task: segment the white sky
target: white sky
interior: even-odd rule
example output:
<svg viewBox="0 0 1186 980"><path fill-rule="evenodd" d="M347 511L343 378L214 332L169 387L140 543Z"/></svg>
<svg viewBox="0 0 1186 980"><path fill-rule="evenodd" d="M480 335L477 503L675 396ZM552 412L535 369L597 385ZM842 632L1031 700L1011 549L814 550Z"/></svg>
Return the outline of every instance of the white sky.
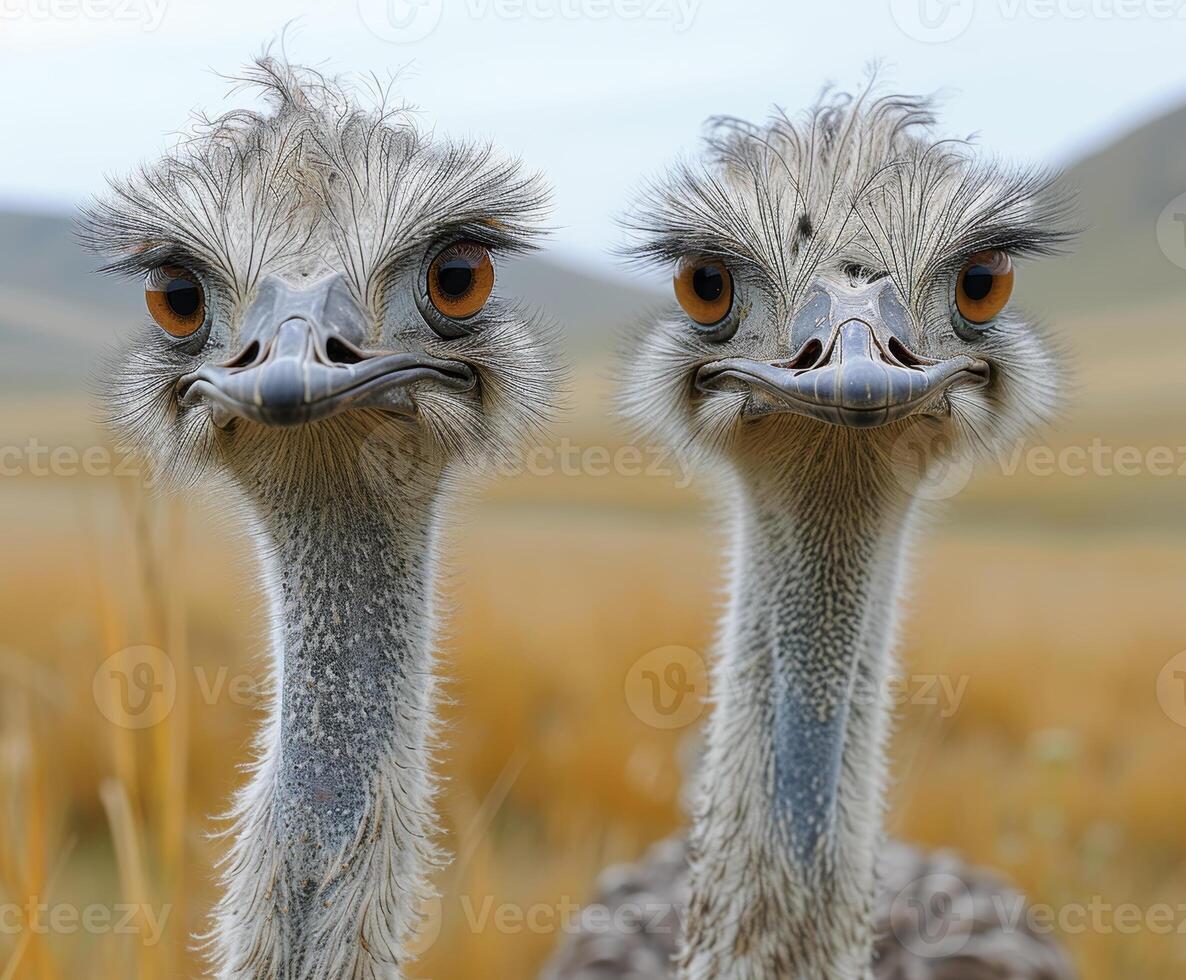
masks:
<svg viewBox="0 0 1186 980"><path fill-rule="evenodd" d="M110 0L0 0L0 205L68 207L100 187L105 173L120 172L162 150L193 108L220 109L227 88L216 72L232 72L293 20L287 43L290 57L335 71L404 72L401 90L438 127L453 134L491 137L549 174L556 190L554 249L563 256L597 264L610 263L605 250L619 239L612 220L641 178L695 145L703 118L718 112L760 118L775 101L797 110L828 80L851 88L872 60L884 62L886 79L903 92L946 92L944 131L953 136L976 132L992 151L1023 160L1064 160L1186 98L1186 0L834 0L810 4L788 0ZM410 23L402 37L429 32L411 44L384 39Z"/></svg>

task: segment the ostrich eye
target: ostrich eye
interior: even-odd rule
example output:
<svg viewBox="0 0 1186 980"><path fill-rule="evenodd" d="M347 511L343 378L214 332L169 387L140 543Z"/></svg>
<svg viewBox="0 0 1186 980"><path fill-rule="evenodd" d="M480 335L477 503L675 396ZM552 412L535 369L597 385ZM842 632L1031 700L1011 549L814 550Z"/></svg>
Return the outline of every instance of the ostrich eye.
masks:
<svg viewBox="0 0 1186 980"><path fill-rule="evenodd" d="M1010 256L1003 251L995 250L975 254L966 261L959 275L956 288L956 300L959 313L969 322L977 325L987 323L1001 312L1010 299L1014 283L1014 272Z"/></svg>
<svg viewBox="0 0 1186 980"><path fill-rule="evenodd" d="M454 319L463 319L473 316L482 310L491 296L495 280L495 270L490 252L482 246L471 242L461 242L447 247L438 254L431 264L428 275L428 294L433 305L441 314Z"/></svg>
<svg viewBox="0 0 1186 980"><path fill-rule="evenodd" d="M203 289L197 276L182 266L168 265L152 270L146 278L145 289L147 307L155 322L168 334L177 338L189 337L201 327L205 320L205 297Z"/></svg>
<svg viewBox="0 0 1186 980"><path fill-rule="evenodd" d="M687 257L679 263L674 276L674 285L676 296L682 308L696 323L706 326L717 324L725 318L731 310L733 298L733 282L730 272L723 262L717 260Z"/></svg>

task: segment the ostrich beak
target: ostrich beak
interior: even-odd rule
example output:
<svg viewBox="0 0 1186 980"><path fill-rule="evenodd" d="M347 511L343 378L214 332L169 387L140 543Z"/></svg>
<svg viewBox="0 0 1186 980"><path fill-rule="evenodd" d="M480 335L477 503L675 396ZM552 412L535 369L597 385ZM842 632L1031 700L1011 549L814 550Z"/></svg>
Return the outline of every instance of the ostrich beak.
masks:
<svg viewBox="0 0 1186 980"><path fill-rule="evenodd" d="M427 380L462 392L475 386L477 376L468 365L422 354L366 350L361 346L368 332L367 318L342 277L334 273L305 288L297 288L274 275L265 280L245 316L243 328L244 345L236 356L222 363L205 365L177 382L179 403L188 407L204 400L212 405L216 424L225 425L235 416L270 426L296 426L362 407L411 415L416 411L407 388L416 382Z"/></svg>
<svg viewBox="0 0 1186 980"><path fill-rule="evenodd" d="M983 385L990 379L987 362L964 354L939 362L912 353L914 327L889 278L857 288L817 283L790 328L794 355L787 360L768 362L735 357L704 364L696 374L696 387L704 392L720 388L725 381L740 381L755 390L749 413L791 412L834 424L857 428L881 426L927 409L939 394L956 384Z"/></svg>

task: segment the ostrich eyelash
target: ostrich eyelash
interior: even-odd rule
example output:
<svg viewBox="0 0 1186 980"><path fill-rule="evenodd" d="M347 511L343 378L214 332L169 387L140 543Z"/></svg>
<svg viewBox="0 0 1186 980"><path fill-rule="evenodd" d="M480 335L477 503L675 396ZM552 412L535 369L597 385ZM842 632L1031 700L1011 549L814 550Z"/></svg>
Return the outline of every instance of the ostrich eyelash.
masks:
<svg viewBox="0 0 1186 980"><path fill-rule="evenodd" d="M100 273L134 281L141 280L152 275L163 266L180 266L191 270L198 275L210 276L211 272L202 261L172 247L146 249L105 264L98 269Z"/></svg>

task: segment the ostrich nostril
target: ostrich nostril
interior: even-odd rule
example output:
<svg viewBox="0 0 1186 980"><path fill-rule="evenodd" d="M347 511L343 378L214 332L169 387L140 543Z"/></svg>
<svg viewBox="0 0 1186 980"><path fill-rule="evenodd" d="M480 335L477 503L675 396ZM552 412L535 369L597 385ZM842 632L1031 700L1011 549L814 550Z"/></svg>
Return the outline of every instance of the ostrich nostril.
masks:
<svg viewBox="0 0 1186 980"><path fill-rule="evenodd" d="M345 366L357 364L364 360L365 356L359 351L337 337L330 337L325 344L325 354L329 362L334 365L341 365Z"/></svg>
<svg viewBox="0 0 1186 980"><path fill-rule="evenodd" d="M817 339L813 338L807 342L801 350L790 360L782 362L779 366L792 370L808 370L817 366L823 354L823 343Z"/></svg>
<svg viewBox="0 0 1186 980"><path fill-rule="evenodd" d="M258 341L253 340L242 349L239 354L224 363L223 366L229 368L247 367L257 362L260 355L260 345Z"/></svg>
<svg viewBox="0 0 1186 980"><path fill-rule="evenodd" d="M890 336L887 345L889 354L896 359L899 365L904 367L921 369L925 362L915 355L896 337Z"/></svg>

